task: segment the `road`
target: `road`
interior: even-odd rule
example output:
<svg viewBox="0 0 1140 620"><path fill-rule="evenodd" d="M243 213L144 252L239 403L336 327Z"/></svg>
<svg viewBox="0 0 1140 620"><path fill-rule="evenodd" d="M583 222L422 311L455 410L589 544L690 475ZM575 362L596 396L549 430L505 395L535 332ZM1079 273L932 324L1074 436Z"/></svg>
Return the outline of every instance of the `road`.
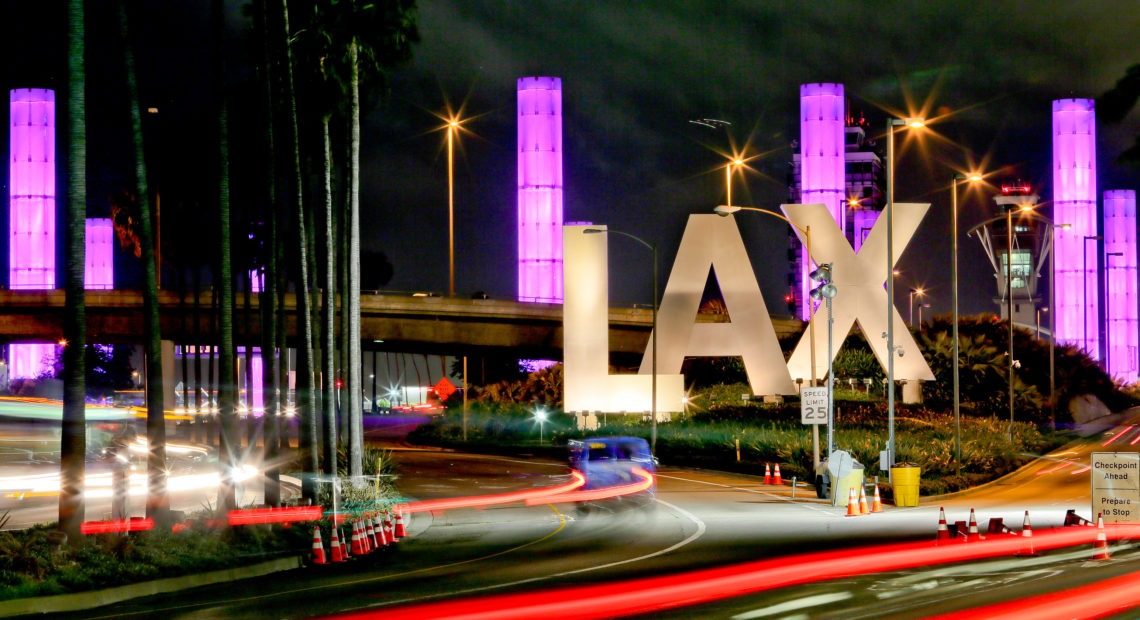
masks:
<svg viewBox="0 0 1140 620"><path fill-rule="evenodd" d="M873 566L877 546L901 539L931 540L935 535L940 507L945 509L950 521L963 520L973 507L983 528L996 515L1018 530L1027 509L1038 531L1061 525L1069 508L1089 517L1088 474L1073 475L1078 461L1097 449L1112 435L1098 434L1074 453L1056 453L1012 476L972 492L929 500L915 508L889 508L883 513L848 518L846 508L815 499L813 491L765 484L757 477L664 467L658 479L657 502L647 505L616 502L586 512L566 505L514 505L414 515L409 524L411 536L390 549L344 564L314 567L273 576L127 602L66 617L199 618L307 618L352 610L388 612L403 604L428 602L459 596L483 596L593 584L708 568L848 546L864 546L868 566ZM905 617L985 602L986 597L1022 597L1038 589L1067 587L1098 574L1139 569L1130 549L1120 548L1113 561L1087 567L1086 556L1056 559L1050 553L1043 565L991 560L953 569L932 568L890 572L736 598L692 610L669 611L667 617L764 617L763 609L803 608L804 617ZM563 462L526 457L511 458L403 448L395 451L401 490L415 500L499 493L555 484L569 479Z"/></svg>

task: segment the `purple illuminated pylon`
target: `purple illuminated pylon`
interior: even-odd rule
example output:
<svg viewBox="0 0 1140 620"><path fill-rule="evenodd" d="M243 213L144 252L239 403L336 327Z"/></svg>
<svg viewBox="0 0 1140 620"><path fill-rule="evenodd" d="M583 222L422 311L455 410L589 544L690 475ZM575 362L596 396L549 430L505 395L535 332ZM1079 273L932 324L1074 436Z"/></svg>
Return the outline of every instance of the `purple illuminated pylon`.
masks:
<svg viewBox="0 0 1140 620"><path fill-rule="evenodd" d="M1138 349L1137 296L1137 238L1136 195L1134 190L1106 190L1104 194L1104 237L1106 288L1106 361L1109 365L1108 372L1126 384L1136 383L1138 376Z"/></svg>
<svg viewBox="0 0 1140 620"><path fill-rule="evenodd" d="M518 297L524 301L561 302L563 295L562 269L563 259L562 232L563 218L562 145L562 106L560 77L528 77L518 79Z"/></svg>
<svg viewBox="0 0 1140 620"><path fill-rule="evenodd" d="M1056 338L1059 343L1076 345L1095 359L1099 359L1098 300L1099 289L1098 246L1095 239L1098 235L1096 180L1095 117L1094 101L1090 99L1062 99L1053 101L1053 173L1054 223L1070 225L1068 229L1057 229L1056 234L1054 275L1056 307Z"/></svg>
<svg viewBox="0 0 1140 620"><path fill-rule="evenodd" d="M17 89L10 92L9 233L9 288L16 290L55 289L56 198L55 151L55 104L54 91L47 89ZM56 344L20 343L9 346L9 377L37 377L45 367L44 361L55 356Z"/></svg>
<svg viewBox="0 0 1140 620"><path fill-rule="evenodd" d="M55 108L54 91L45 89L18 89L10 91L10 203L9 207L10 239L10 261L9 288L14 289L53 289L55 285L55 212L56 208L55 147Z"/></svg>
<svg viewBox="0 0 1140 620"><path fill-rule="evenodd" d="M113 252L114 234L112 221L108 218L87 218L86 225L85 288L97 290L109 290L114 288L113 260Z"/></svg>
<svg viewBox="0 0 1140 620"><path fill-rule="evenodd" d="M842 232L846 230L845 124L846 120L844 90L843 84L829 83L811 83L800 86L801 104L800 116L801 124L801 204L826 204ZM809 295L812 283L808 275L815 269L804 247L800 249L800 298L806 302L801 306L802 320L809 320L811 309Z"/></svg>

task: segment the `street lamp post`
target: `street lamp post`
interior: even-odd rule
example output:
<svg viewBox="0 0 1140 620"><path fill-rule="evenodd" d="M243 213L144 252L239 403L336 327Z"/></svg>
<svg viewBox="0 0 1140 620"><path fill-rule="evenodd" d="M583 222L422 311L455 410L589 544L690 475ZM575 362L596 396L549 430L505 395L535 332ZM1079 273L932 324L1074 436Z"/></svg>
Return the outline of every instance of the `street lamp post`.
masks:
<svg viewBox="0 0 1140 620"><path fill-rule="evenodd" d="M924 303L919 305L918 316L918 326L920 330L922 329L923 317L922 319L923 313L923 308L930 308L932 304L928 303Z"/></svg>
<svg viewBox="0 0 1140 620"><path fill-rule="evenodd" d="M981 180L981 175L973 174L969 176L957 173L952 178L951 192L952 220L952 358L953 408L955 423L955 454L958 474L961 474L961 438L960 417L959 336L958 264L959 255L958 246L958 189L959 181L965 180L976 181Z"/></svg>
<svg viewBox="0 0 1140 620"><path fill-rule="evenodd" d="M888 468L893 468L895 460L895 405L894 360L895 350L893 320L894 312L894 279L891 275L894 267L893 244L894 178L894 139L895 127L906 126L917 128L924 126L925 120L918 118L903 119L891 117L887 122L887 184L886 209L887 237L886 241L887 269L887 306L886 310L887 326L887 365L888 421L889 429L887 451Z"/></svg>
<svg viewBox="0 0 1140 620"><path fill-rule="evenodd" d="M914 326L914 300L916 296L921 297L925 295L924 289L920 288L915 288L910 290L909 295L909 322L912 327ZM921 306L919 316L921 316ZM921 317L919 322L921 323Z"/></svg>
<svg viewBox="0 0 1140 620"><path fill-rule="evenodd" d="M1008 401L1010 421L1009 426L1009 438L1012 443L1014 431L1014 358L1013 339L1014 335L1013 318L1013 297L1012 278L1013 246L1012 207L1008 207L1006 211L1007 244L1006 277L1006 289L1008 332Z"/></svg>
<svg viewBox="0 0 1140 620"><path fill-rule="evenodd" d="M735 158L726 165L726 204L730 207L732 204L732 174L734 167L743 165L743 160L739 158Z"/></svg>
<svg viewBox="0 0 1140 620"><path fill-rule="evenodd" d="M1106 327L1105 332L1106 336L1105 349L1105 371L1112 377L1111 355L1112 339L1112 331L1109 317L1111 313L1109 309L1111 304L1106 301ZM1123 258L1123 252L1109 252L1105 254L1106 270L1106 300L1112 300L1111 277L1112 264L1111 259L1114 257Z"/></svg>
<svg viewBox="0 0 1140 620"><path fill-rule="evenodd" d="M1082 255L1082 289L1083 293L1082 304L1082 313L1083 333L1082 348L1087 354L1094 355L1090 349L1088 340L1087 305L1088 280L1087 257L1087 242L1091 240L1098 241L1102 239L1101 235L1083 236Z"/></svg>
<svg viewBox="0 0 1140 620"><path fill-rule="evenodd" d="M453 150L454 135L459 127L459 120L452 120L448 122L447 133L448 159L448 191L449 213L448 229L449 233L449 297L455 297L455 268L454 245L454 195Z"/></svg>
<svg viewBox="0 0 1140 620"><path fill-rule="evenodd" d="M796 230L802 233L804 237L805 248L809 258L811 257L811 227L807 226L802 228L783 215L770 210L753 207L721 205L714 208L714 213L726 217L739 211L751 211L769 215L781 219ZM810 380L813 387L816 383L815 329L814 322L815 304L805 300L805 303L809 303L809 324L808 322L811 373ZM818 425L813 425L813 465L818 466L820 462L819 453Z"/></svg>
<svg viewBox="0 0 1140 620"><path fill-rule="evenodd" d="M650 444L651 452L655 452L655 447L657 435L657 361L658 353L657 338L658 286L657 245L634 235L620 230L587 228L583 232L587 234L595 234L612 233L629 238L649 249L652 254L652 296L651 346L652 350L651 359L651 435Z"/></svg>

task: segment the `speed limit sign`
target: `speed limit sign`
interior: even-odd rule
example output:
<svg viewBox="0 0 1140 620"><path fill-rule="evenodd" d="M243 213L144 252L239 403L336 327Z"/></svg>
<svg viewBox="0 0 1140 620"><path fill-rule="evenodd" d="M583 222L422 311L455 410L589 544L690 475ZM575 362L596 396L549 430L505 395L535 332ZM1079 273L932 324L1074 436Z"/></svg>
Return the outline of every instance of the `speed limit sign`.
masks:
<svg viewBox="0 0 1140 620"><path fill-rule="evenodd" d="M826 424L828 416L828 394L827 387L802 387L800 392L801 402L801 423L807 425L811 425Z"/></svg>

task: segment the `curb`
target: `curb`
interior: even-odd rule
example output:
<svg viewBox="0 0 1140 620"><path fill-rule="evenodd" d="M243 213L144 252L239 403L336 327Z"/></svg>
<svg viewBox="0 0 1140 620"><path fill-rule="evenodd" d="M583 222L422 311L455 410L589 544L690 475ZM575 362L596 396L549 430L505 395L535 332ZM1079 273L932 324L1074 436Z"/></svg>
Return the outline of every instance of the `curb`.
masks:
<svg viewBox="0 0 1140 620"><path fill-rule="evenodd" d="M150 595L177 591L200 586L256 577L302 567L301 556L294 556L241 567L156 580L100 590L0 601L0 617L66 612L90 609Z"/></svg>

